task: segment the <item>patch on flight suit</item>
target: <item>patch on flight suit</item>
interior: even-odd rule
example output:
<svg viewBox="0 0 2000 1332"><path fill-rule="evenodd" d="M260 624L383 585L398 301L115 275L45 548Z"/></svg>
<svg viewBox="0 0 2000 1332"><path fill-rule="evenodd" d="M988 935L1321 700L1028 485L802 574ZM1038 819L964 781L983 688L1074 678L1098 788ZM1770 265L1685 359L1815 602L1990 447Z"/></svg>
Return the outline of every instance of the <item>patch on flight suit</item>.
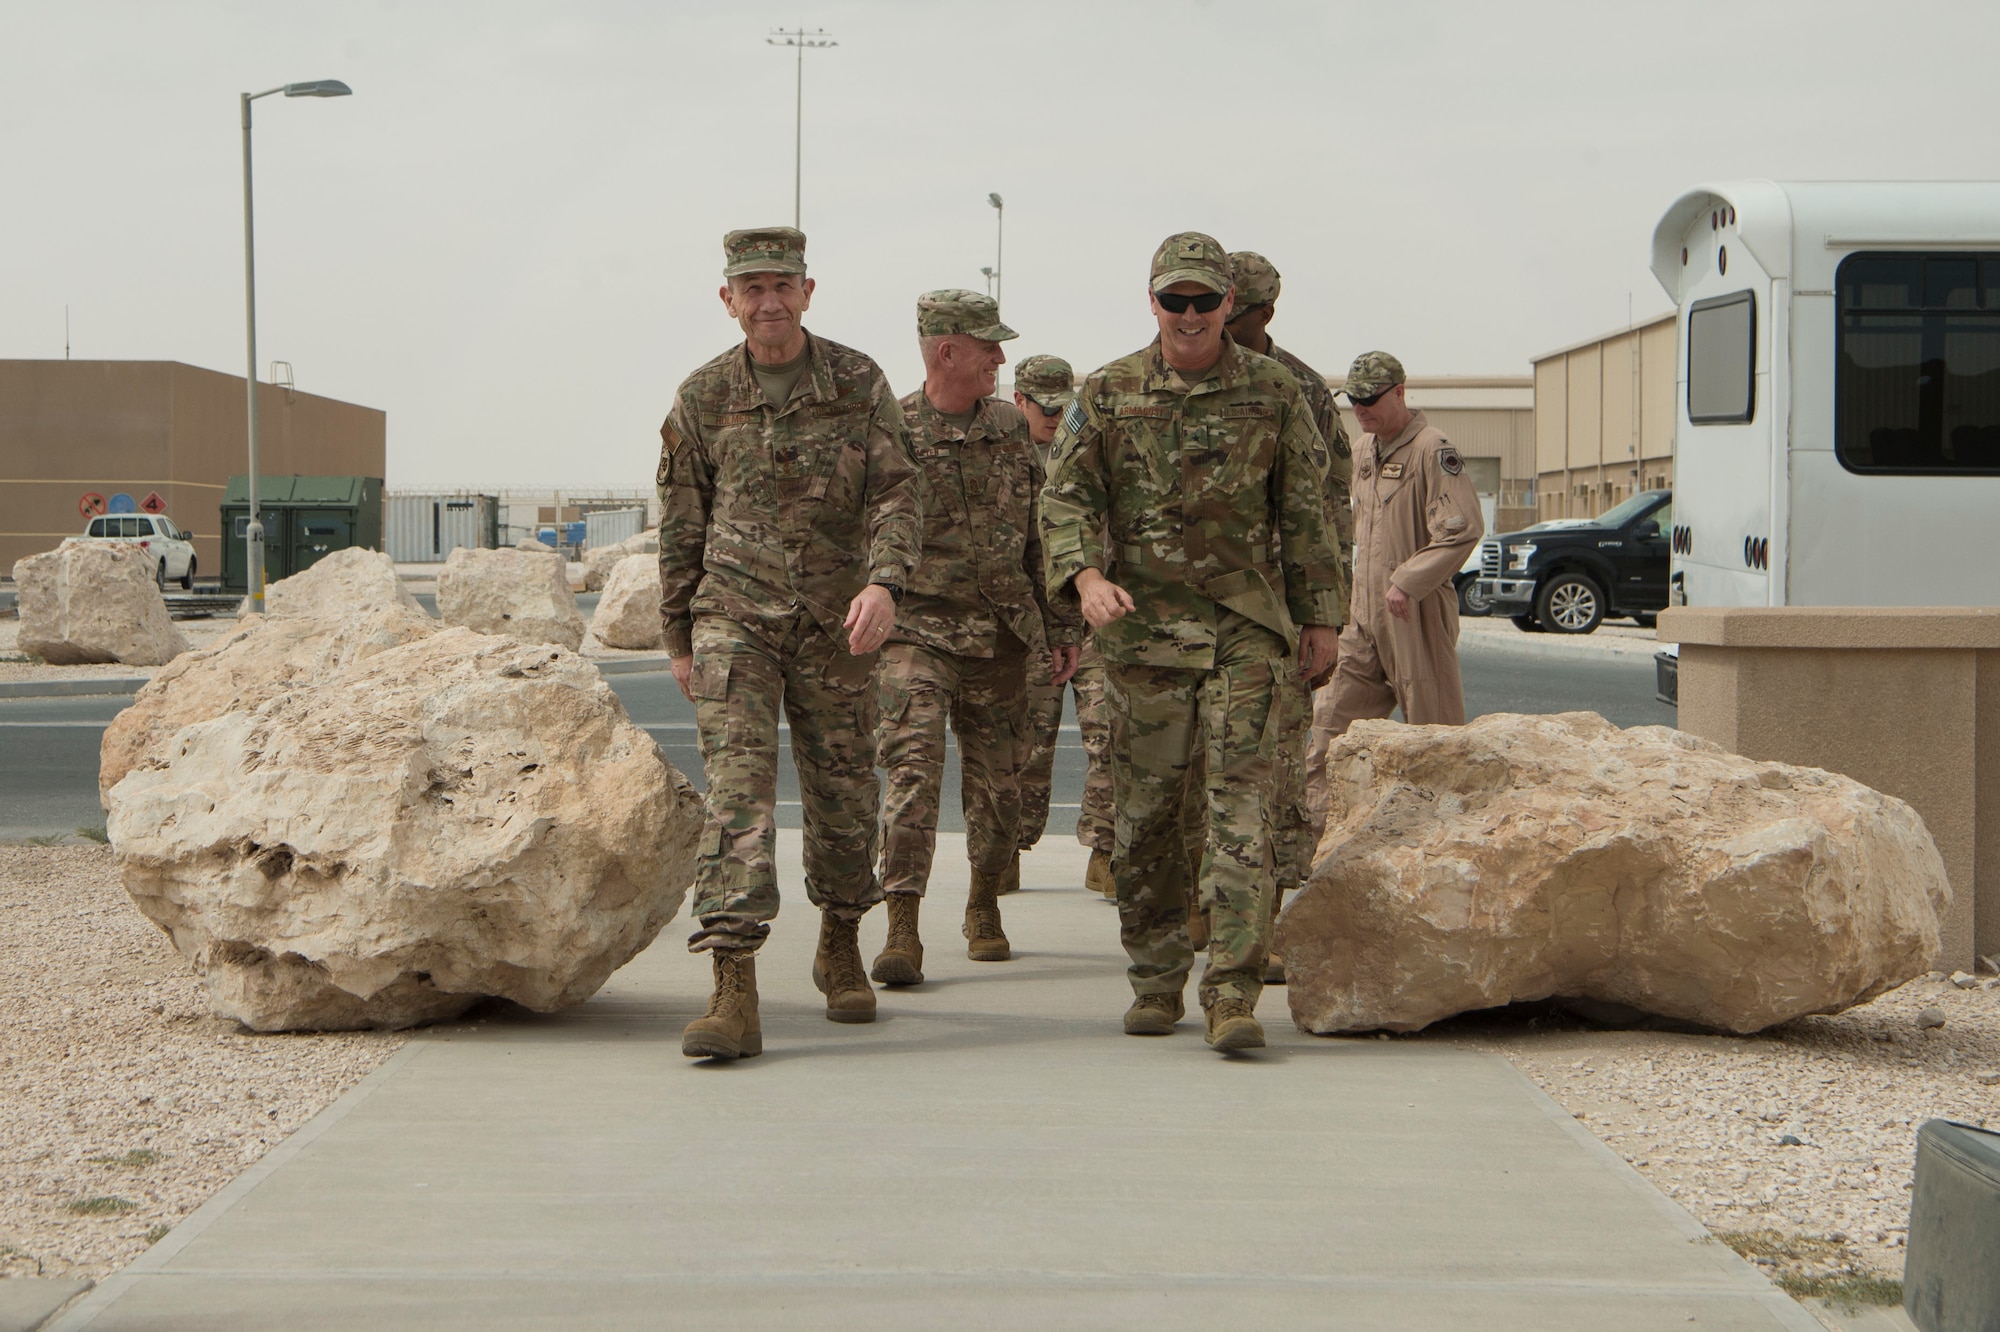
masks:
<svg viewBox="0 0 2000 1332"><path fill-rule="evenodd" d="M1399 479L1403 476L1404 464L1400 461L1381 464L1381 474L1384 479L1394 480Z"/></svg>
<svg viewBox="0 0 2000 1332"><path fill-rule="evenodd" d="M1437 456L1439 466L1445 474L1456 476L1463 472L1463 460L1455 448L1446 446L1439 449Z"/></svg>

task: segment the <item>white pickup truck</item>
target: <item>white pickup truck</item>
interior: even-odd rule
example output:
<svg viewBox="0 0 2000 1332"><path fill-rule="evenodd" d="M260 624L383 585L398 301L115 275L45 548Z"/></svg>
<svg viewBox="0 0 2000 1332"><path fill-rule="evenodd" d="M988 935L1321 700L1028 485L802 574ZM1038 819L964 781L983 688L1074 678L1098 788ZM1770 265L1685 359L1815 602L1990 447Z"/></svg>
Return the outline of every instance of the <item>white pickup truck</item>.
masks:
<svg viewBox="0 0 2000 1332"><path fill-rule="evenodd" d="M177 581L183 589L192 590L196 569L195 553L185 534L165 515L127 514L98 516L90 519L83 539L115 541L137 545L155 559L157 580L163 590L170 581Z"/></svg>

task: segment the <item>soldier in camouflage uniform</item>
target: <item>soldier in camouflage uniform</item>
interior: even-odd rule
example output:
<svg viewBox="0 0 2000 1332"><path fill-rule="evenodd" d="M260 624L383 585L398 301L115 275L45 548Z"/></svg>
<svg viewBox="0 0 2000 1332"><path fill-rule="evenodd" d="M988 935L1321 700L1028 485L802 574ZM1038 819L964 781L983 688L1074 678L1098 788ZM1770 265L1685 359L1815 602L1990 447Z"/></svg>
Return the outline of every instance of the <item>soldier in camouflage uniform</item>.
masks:
<svg viewBox="0 0 2000 1332"><path fill-rule="evenodd" d="M1077 841L1092 850L1085 885L1109 899L1116 896L1109 868L1114 832L1109 763L1110 723L1104 707L1104 666L1086 633L1071 685L1075 698L1075 711L1088 764L1076 830ZM1031 660L1029 690L1032 745L1022 775L1022 850L1032 848L1046 825L1064 701L1063 689ZM1034 355L1017 362L1014 378L1014 403L1024 416L1044 467L1061 418L1073 398L1074 374L1068 362L1052 355Z"/></svg>
<svg viewBox="0 0 2000 1332"><path fill-rule="evenodd" d="M691 950L711 950L716 984L706 1014L686 1027L683 1049L689 1057L748 1057L763 1048L753 960L780 905L773 863L779 706L789 721L804 810L806 892L822 915L813 973L834 1022L872 1022L877 1000L863 972L856 933L859 919L882 895L874 873L878 788L872 766L874 714L871 672L918 554L922 482L909 451L901 412L881 370L865 355L804 331L801 321L815 285L805 274L805 236L789 227L734 231L725 238L724 303L747 337L682 382L664 426L658 475L663 632L675 680L695 705L707 779L707 819L699 846Z"/></svg>
<svg viewBox="0 0 2000 1332"><path fill-rule="evenodd" d="M1201 988L1208 1044L1221 1051L1262 1046L1264 1034L1254 1015L1270 937L1269 902L1274 887L1273 810L1279 783L1273 713L1284 673L1317 674L1332 658L1345 611L1345 582L1327 523L1328 453L1292 374L1276 362L1237 347L1224 330L1232 287L1228 255L1211 236L1183 232L1167 239L1153 257L1149 287L1160 335L1154 344L1093 373L1064 417L1042 506L1050 594L1077 600L1108 666L1114 731L1112 765L1117 814L1113 871L1134 999L1123 1024L1130 1035L1169 1034L1184 1011L1182 993L1192 962L1180 825L1183 787L1198 754L1209 816L1198 891L1212 928Z"/></svg>
<svg viewBox="0 0 2000 1332"><path fill-rule="evenodd" d="M1256 252L1242 251L1230 255L1236 290L1234 310L1227 326L1231 338L1241 347L1276 359L1295 375L1315 421L1329 448L1331 465L1328 478L1329 521L1335 531L1344 570L1352 581L1353 514L1350 499L1352 451L1337 405L1324 376L1271 339L1268 330L1281 289L1281 277L1272 262ZM1317 843L1308 811L1306 758L1311 732L1313 682L1286 680L1282 700L1285 706L1280 754L1284 778L1277 811L1277 885L1272 908L1275 917L1286 892L1298 888L1309 874ZM1266 983L1283 983L1283 963L1274 955L1267 966Z"/></svg>
<svg viewBox="0 0 2000 1332"><path fill-rule="evenodd" d="M927 498L920 545L879 671L878 763L888 774L883 809L883 884L889 905L888 939L871 972L877 983L912 985L923 979L918 914L932 864L948 721L957 737L971 879L964 929L970 959L1001 962L1011 955L996 899L1009 870L1018 876L1021 806L1017 770L1026 750L1028 659L1041 656L1057 685L1074 671L1077 614L1051 617L1041 579L1042 552L1034 515L1044 473L1021 412L992 395L1003 341L1014 338L991 297L963 290L928 292L917 300L918 333L926 369L925 385L900 403Z"/></svg>

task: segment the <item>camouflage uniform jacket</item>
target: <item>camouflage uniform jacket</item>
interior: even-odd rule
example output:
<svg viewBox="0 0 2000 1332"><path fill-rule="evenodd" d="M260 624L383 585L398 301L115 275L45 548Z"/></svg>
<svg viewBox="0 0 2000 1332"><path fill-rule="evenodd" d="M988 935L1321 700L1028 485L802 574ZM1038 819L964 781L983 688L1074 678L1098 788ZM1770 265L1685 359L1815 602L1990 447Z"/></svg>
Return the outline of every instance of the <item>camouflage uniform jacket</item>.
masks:
<svg viewBox="0 0 2000 1332"><path fill-rule="evenodd" d="M1267 354L1290 370L1298 381L1313 419L1332 455L1335 475L1341 483L1337 498L1344 504L1347 499L1347 481L1352 471L1352 448L1334 397L1324 377L1298 357L1273 342Z"/></svg>
<svg viewBox="0 0 2000 1332"><path fill-rule="evenodd" d="M776 641L803 608L844 648L848 643L843 623L851 600L869 582L905 585L918 556L923 484L909 453L901 413L881 369L866 355L808 333L809 363L784 405L770 403L753 373L743 344L698 369L682 383L662 430L663 448L656 480L662 508L659 551L664 639L670 655L690 653L693 618L698 615L722 615Z"/></svg>
<svg viewBox="0 0 2000 1332"><path fill-rule="evenodd" d="M911 570L890 638L968 657L996 656L999 629L1004 626L1033 652L1075 643L1082 618L1074 608L1051 607L1045 594L1037 505L1045 474L1020 410L996 398L982 399L963 434L932 406L921 389L900 400L913 453L926 485L921 555Z"/></svg>
<svg viewBox="0 0 2000 1332"><path fill-rule="evenodd" d="M1280 635L1295 648L1300 625L1340 627L1346 615L1346 585L1327 518L1328 453L1291 372L1269 358L1247 352L1225 337L1221 359L1189 386L1164 361L1158 342L1092 373L1065 415L1051 454L1056 460L1042 501L1050 594L1075 602L1074 577L1093 566L1129 591L1137 609L1095 632L1094 641L1107 663L1213 670L1220 608L1225 606Z"/></svg>

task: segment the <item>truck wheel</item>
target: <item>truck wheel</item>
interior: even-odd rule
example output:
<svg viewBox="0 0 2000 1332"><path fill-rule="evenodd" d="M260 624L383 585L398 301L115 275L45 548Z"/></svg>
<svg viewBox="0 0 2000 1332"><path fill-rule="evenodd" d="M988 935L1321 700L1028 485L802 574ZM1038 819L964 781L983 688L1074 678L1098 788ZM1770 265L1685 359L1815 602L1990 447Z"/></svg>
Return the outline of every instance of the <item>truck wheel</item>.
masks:
<svg viewBox="0 0 2000 1332"><path fill-rule="evenodd" d="M183 590L192 591L194 584L197 560L191 556L185 572L179 581Z"/></svg>
<svg viewBox="0 0 2000 1332"><path fill-rule="evenodd" d="M158 588L164 593L169 583L166 560L162 558L158 563L156 578Z"/></svg>
<svg viewBox="0 0 2000 1332"><path fill-rule="evenodd" d="M1544 632L1543 627L1533 614L1519 614L1509 617L1518 630L1525 633L1537 633Z"/></svg>
<svg viewBox="0 0 2000 1332"><path fill-rule="evenodd" d="M1478 594L1478 580L1476 576L1468 576L1460 582L1457 590L1460 614L1466 617L1484 617L1491 614L1492 602Z"/></svg>
<svg viewBox="0 0 2000 1332"><path fill-rule="evenodd" d="M1548 632L1582 634L1593 632L1603 620L1604 594L1595 582L1584 573L1566 572L1552 577L1539 588L1535 602L1537 618Z"/></svg>

